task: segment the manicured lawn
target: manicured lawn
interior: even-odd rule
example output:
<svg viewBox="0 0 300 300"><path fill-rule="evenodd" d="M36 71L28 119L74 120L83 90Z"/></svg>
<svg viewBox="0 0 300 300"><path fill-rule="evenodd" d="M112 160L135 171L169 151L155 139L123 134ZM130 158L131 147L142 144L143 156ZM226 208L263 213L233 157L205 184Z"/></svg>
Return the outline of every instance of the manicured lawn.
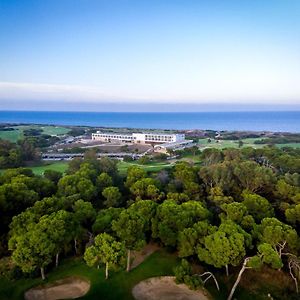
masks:
<svg viewBox="0 0 300 300"><path fill-rule="evenodd" d="M225 148L238 148L239 146L239 141L235 140L220 140L217 142L216 140L212 139L211 138L211 143L208 143L208 139L199 139L199 145L203 148L209 147L210 148L224 149ZM257 140L261 140L261 138L245 138L247 139L242 139L243 145L243 147L247 147L260 148L266 145L262 144L254 144L254 141Z"/></svg>
<svg viewBox="0 0 300 300"><path fill-rule="evenodd" d="M126 271L110 272L110 278L105 281L103 269L90 268L80 259L69 259L64 261L59 267L48 274L46 282L50 282L69 276L78 276L86 278L91 281L91 287L87 295L80 299L90 299L96 300L100 299L111 300L115 300L119 299L130 300L134 299L131 293L132 288L139 282L147 278L158 276L169 275L173 274L173 269L176 265L178 261L175 255L171 254L164 250L162 250L153 254L139 266L128 273ZM0 300L23 300L23 295L25 291L32 287L42 283L42 279L24 279L12 281L0 278Z"/></svg>
<svg viewBox="0 0 300 300"><path fill-rule="evenodd" d="M36 166L30 167L28 168L32 169L33 173L37 175L43 175L44 171L47 170L51 170L58 171L63 173L67 170L68 166L68 162L66 161L58 161L60 162L56 162L44 164L40 166Z"/></svg>
<svg viewBox="0 0 300 300"><path fill-rule="evenodd" d="M127 171L127 169L131 166L137 166L143 169L148 172L157 172L161 170L166 168L170 168L172 165L171 163L167 161L165 162L152 162L148 164L142 165L135 162L128 162L120 161L118 164L118 168L121 175L126 175Z"/></svg>
<svg viewBox="0 0 300 300"><path fill-rule="evenodd" d="M39 128L43 129L43 133L45 134L52 135L62 135L66 134L71 130L68 128L57 126L42 126Z"/></svg>

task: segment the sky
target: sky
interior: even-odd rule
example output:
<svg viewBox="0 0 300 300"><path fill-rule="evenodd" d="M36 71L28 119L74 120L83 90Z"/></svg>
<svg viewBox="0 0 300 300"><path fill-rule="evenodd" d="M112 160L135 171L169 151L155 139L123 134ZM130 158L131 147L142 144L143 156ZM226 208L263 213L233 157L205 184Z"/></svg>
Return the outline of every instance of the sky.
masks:
<svg viewBox="0 0 300 300"><path fill-rule="evenodd" d="M300 109L300 0L294 0L150 0L25 0L0 0L0 110L78 110L111 111L224 110Z"/></svg>

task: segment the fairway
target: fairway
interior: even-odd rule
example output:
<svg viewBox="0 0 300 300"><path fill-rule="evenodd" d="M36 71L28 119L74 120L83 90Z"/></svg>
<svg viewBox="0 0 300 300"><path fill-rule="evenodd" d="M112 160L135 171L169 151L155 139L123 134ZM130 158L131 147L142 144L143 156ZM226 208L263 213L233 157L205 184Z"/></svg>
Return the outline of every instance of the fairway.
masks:
<svg viewBox="0 0 300 300"><path fill-rule="evenodd" d="M121 175L126 175L127 171L127 169L131 166L135 166L139 167L143 169L147 172L157 172L163 169L172 167L173 163L165 162L153 162L144 165L133 162L128 162L120 161L118 164L118 168Z"/></svg>
<svg viewBox="0 0 300 300"><path fill-rule="evenodd" d="M44 175L42 174L46 171L44 170L51 170L58 171L63 173L67 170L68 166L68 162L66 161L58 161L60 162L55 162L46 164L39 166L28 167L33 171L34 174L39 175Z"/></svg>

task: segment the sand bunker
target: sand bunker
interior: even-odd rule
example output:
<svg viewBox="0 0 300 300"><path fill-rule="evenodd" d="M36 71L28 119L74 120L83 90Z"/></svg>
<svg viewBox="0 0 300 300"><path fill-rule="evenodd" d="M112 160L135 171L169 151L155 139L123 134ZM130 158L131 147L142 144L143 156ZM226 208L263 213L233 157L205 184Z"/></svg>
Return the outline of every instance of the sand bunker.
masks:
<svg viewBox="0 0 300 300"><path fill-rule="evenodd" d="M139 283L133 288L132 293L136 300L206 300L211 299L204 290L200 290L194 291L189 289L185 284L181 284L177 285L175 282L175 277L167 276L162 277L158 277L150 278Z"/></svg>
<svg viewBox="0 0 300 300"><path fill-rule="evenodd" d="M69 277L64 279L56 281L50 284L45 285L36 287L29 290L25 293L25 300L48 300L69 299L73 299L81 297L85 295L88 291L90 287L90 283L87 281L80 278L74 277Z"/></svg>

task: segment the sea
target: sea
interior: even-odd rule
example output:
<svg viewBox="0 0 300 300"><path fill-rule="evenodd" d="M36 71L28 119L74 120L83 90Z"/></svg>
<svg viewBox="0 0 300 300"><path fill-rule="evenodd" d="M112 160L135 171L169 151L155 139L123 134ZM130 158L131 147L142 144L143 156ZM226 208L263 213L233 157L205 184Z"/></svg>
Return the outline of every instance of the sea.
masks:
<svg viewBox="0 0 300 300"><path fill-rule="evenodd" d="M163 112L159 113L155 112L131 112L77 112L15 111L0 111L0 123L35 124L74 125L81 125L97 127L134 128L145 129L183 129L216 130L220 131L224 130L255 131L287 132L300 133L300 111L268 111L210 112L175 112L169 113Z"/></svg>

